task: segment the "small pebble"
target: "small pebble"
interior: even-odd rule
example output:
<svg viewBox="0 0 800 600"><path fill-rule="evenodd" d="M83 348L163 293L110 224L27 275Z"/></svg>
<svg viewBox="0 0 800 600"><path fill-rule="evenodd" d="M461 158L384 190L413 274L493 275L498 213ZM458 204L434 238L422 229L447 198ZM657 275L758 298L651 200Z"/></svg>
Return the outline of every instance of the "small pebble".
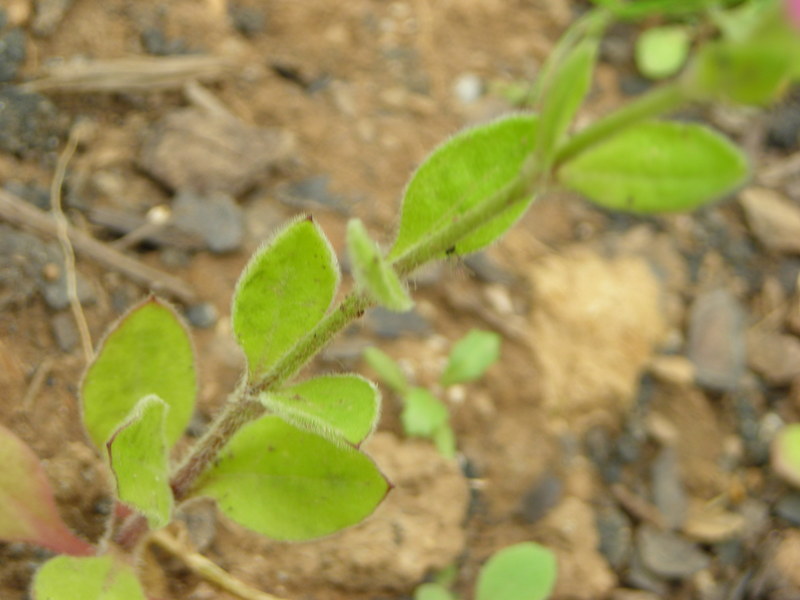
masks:
<svg viewBox="0 0 800 600"><path fill-rule="evenodd" d="M246 37L251 38L265 31L267 19L263 8L258 6L247 6L234 2L228 4L228 13L234 28L240 33Z"/></svg>
<svg viewBox="0 0 800 600"><path fill-rule="evenodd" d="M219 315L217 310L213 304L206 302L191 305L186 312L186 317L192 326L203 329L212 327L217 321Z"/></svg>
<svg viewBox="0 0 800 600"><path fill-rule="evenodd" d="M43 37L47 37L51 35L56 31L72 4L74 0L36 0L35 5L36 6L35 15L31 28L35 35Z"/></svg>
<svg viewBox="0 0 800 600"><path fill-rule="evenodd" d="M367 325L374 333L380 337L389 339L396 338L404 334L427 335L430 331L430 326L427 320L415 310L413 310L403 313L398 313L390 311L381 307L377 307L369 310L365 321Z"/></svg>
<svg viewBox="0 0 800 600"><path fill-rule="evenodd" d="M618 571L627 565L633 551L633 530L630 518L621 510L614 505L598 508L595 513L597 530L600 538L599 550L614 569Z"/></svg>
<svg viewBox="0 0 800 600"><path fill-rule="evenodd" d="M311 209L323 206L344 214L348 214L353 201L337 194L332 193L329 189L330 176L326 174L311 176L281 187L277 191L278 198L285 204L292 207L302 209Z"/></svg>
<svg viewBox="0 0 800 600"><path fill-rule="evenodd" d="M21 29L15 28L0 34L0 83L13 81L16 77L20 67L24 61L26 56L25 43L25 36Z"/></svg>
<svg viewBox="0 0 800 600"><path fill-rule="evenodd" d="M51 323L53 334L59 347L62 352L69 352L77 346L79 338L73 315L69 312L60 312L51 319Z"/></svg>
<svg viewBox="0 0 800 600"><path fill-rule="evenodd" d="M741 191L739 202L743 209L750 229L763 247L776 252L795 254L800 253L800 207L779 192L772 189L759 187L751 187Z"/></svg>
<svg viewBox="0 0 800 600"><path fill-rule="evenodd" d="M800 527L800 493L792 492L782 496L775 506L775 512L780 518L784 519L796 527Z"/></svg>
<svg viewBox="0 0 800 600"><path fill-rule="evenodd" d="M523 496L520 508L520 513L525 521L531 523L535 523L544 517L553 507L557 505L563 495L564 487L562 479L553 473L545 473Z"/></svg>
<svg viewBox="0 0 800 600"><path fill-rule="evenodd" d="M494 283L509 286L514 284L518 279L515 274L504 269L492 259L489 255L484 252L478 252L464 257L464 262L467 266L475 275L478 279L487 283Z"/></svg>
<svg viewBox="0 0 800 600"><path fill-rule="evenodd" d="M708 566L709 558L697 545L672 532L661 531L649 525L642 525L638 530L636 536L637 549L646 568L655 574L668 579L679 579L688 577Z"/></svg>
<svg viewBox="0 0 800 600"><path fill-rule="evenodd" d="M468 73L460 75L453 85L453 92L456 98L463 104L469 104L475 102L483 95L485 87L482 79L478 75Z"/></svg>
<svg viewBox="0 0 800 600"><path fill-rule="evenodd" d="M58 147L66 129L67 122L49 100L40 94L20 91L14 86L0 86L0 150L24 157L55 151Z"/></svg>
<svg viewBox="0 0 800 600"><path fill-rule="evenodd" d="M187 191L178 194L172 204L172 222L174 226L188 233L198 235L204 239L209 250L216 253L222 253L236 250L241 246L244 234L244 218L240 207L231 196L221 193L210 193L202 195Z"/></svg>
<svg viewBox="0 0 800 600"><path fill-rule="evenodd" d="M747 349L745 337L746 314L737 299L725 289L719 289L698 296L692 305L689 320L688 343L688 357L694 365L698 385L716 391L731 391L737 388L746 369Z"/></svg>
<svg viewBox="0 0 800 600"><path fill-rule="evenodd" d="M61 275L61 271L58 265L52 262L47 262L43 267L42 271L42 275L46 281L52 282L57 280Z"/></svg>
<svg viewBox="0 0 800 600"><path fill-rule="evenodd" d="M688 507L688 498L680 474L676 450L672 447L664 447L660 451L651 465L651 486L654 503L664 518L664 522L669 528L676 529L682 526L686 518Z"/></svg>

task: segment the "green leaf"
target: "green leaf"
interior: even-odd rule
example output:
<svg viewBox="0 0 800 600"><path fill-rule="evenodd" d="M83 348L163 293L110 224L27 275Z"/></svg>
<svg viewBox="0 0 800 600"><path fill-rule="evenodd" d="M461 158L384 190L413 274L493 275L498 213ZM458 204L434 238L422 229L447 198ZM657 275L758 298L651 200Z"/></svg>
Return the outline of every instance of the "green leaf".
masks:
<svg viewBox="0 0 800 600"><path fill-rule="evenodd" d="M326 535L359 522L368 516L385 497L389 484L369 457L349 445L334 442L312 433L298 429L276 416L266 416L246 425L237 432L220 454L216 463L202 477L194 491L195 495L205 495L216 499L221 510L231 519L263 535L279 540L304 540Z"/></svg>
<svg viewBox="0 0 800 600"><path fill-rule="evenodd" d="M456 454L456 446L455 435L449 423L443 423L434 433L432 439L440 454L446 458L454 458Z"/></svg>
<svg viewBox="0 0 800 600"><path fill-rule="evenodd" d="M526 158L531 154L537 130L538 117L530 114L516 114L487 124L464 130L434 150L414 174L405 191L398 235L387 258L392 260L429 239L482 201L511 183L517 176ZM459 254L474 252L496 240L519 218L532 201L532 197L518 202L456 245L454 250Z"/></svg>
<svg viewBox="0 0 800 600"><path fill-rule="evenodd" d="M476 380L481 377L492 364L499 358L501 338L497 333L473 329L463 338L455 344L451 351L447 365L439 382L444 386Z"/></svg>
<svg viewBox="0 0 800 600"><path fill-rule="evenodd" d="M273 393L263 393L259 399L269 410L283 418L294 426L328 437L338 438L357 446L373 431L380 413L380 395L375 385L363 377L353 374L320 376Z"/></svg>
<svg viewBox="0 0 800 600"><path fill-rule="evenodd" d="M685 17L697 14L719 3L721 0L637 0L626 2L619 0L592 0L596 5L601 6L612 12L617 19L626 20L638 20L652 16L658 15L674 17ZM723 0L722 4L730 4L737 0Z"/></svg>
<svg viewBox="0 0 800 600"><path fill-rule="evenodd" d="M383 382L399 394L403 394L408 388L409 384L399 364L386 354L377 348L373 347L369 347L364 352L364 358L372 369L376 372Z"/></svg>
<svg viewBox="0 0 800 600"><path fill-rule="evenodd" d="M559 181L567 187L584 194L595 203L611 209L642 213L689 210L719 198L731 192L744 182L749 173L746 156L728 139L704 126L693 124L654 121L640 124L626 129L606 142L590 148L566 163L557 173Z"/></svg>
<svg viewBox="0 0 800 600"><path fill-rule="evenodd" d="M414 592L414 600L455 600L455 596L445 587L437 583L425 583L416 588Z"/></svg>
<svg viewBox="0 0 800 600"><path fill-rule="evenodd" d="M169 450L165 437L166 418L169 407L157 396L151 395L145 397L137 404L129 418L109 439L107 447L111 467L115 477L119 499L145 515L151 528L155 529L166 526L170 521L174 501L169 482L168 454Z"/></svg>
<svg viewBox="0 0 800 600"><path fill-rule="evenodd" d="M476 587L476 600L543 600L549 596L554 586L557 572L557 565L555 557L551 551L537 544L530 542L524 542L503 549L494 554L480 571Z"/></svg>
<svg viewBox="0 0 800 600"><path fill-rule="evenodd" d="M384 261L378 246L369 236L362 222L358 219L352 219L348 222L347 231L347 240L348 252L351 259L353 276L359 287L368 291L372 297L385 307L396 312L404 312L410 310L413 306L413 302L393 268Z"/></svg>
<svg viewBox="0 0 800 600"><path fill-rule="evenodd" d="M36 574L33 585L33 600L145 600L145 595L133 570L128 566L116 561L110 556L79 558L61 556L52 559L45 563Z"/></svg>
<svg viewBox="0 0 800 600"><path fill-rule="evenodd" d="M60 517L48 479L38 458L26 443L0 424L0 510L0 539L10 542L22 542L31 543L61 553L76 555L89 555L94 553L92 546L72 533Z"/></svg>
<svg viewBox="0 0 800 600"><path fill-rule="evenodd" d="M156 298L150 298L132 309L117 322L107 335L97 355L84 376L81 388L81 397L84 425L91 439L98 448L103 449L109 437L127 417L140 399L148 395L156 395L170 407L166 422L166 437L170 446L178 440L187 426L193 411L197 386L192 345L187 331L171 308Z"/></svg>
<svg viewBox="0 0 800 600"><path fill-rule="evenodd" d="M792 424L784 427L779 431L772 443L771 450L772 467L782 478L791 484L796 487L800 487L800 424Z"/></svg>
<svg viewBox="0 0 800 600"><path fill-rule="evenodd" d="M339 271L334 252L320 228L309 218L303 218L290 223L254 254L240 277L234 296L232 310L232 322L235 335L247 358L251 380L264 374L323 318L333 299L339 283Z"/></svg>
<svg viewBox="0 0 800 600"><path fill-rule="evenodd" d="M447 407L437 398L424 388L414 387L405 394L403 400L404 404L401 417L405 433L410 436L417 436L432 439L437 431L443 426L447 424L449 419L449 413Z"/></svg>
<svg viewBox="0 0 800 600"><path fill-rule="evenodd" d="M660 79L672 76L682 67L688 57L691 41L688 30L684 27L678 26L664 26L649 29L641 34L637 40L635 50L635 58L638 69L645 76L651 79Z"/></svg>
<svg viewBox="0 0 800 600"><path fill-rule="evenodd" d="M599 42L599 37L591 36L578 43L568 54L553 74L553 78L543 95L539 125L536 140L536 152L540 160L549 165L558 145L567 131L577 111L588 92L596 59Z"/></svg>

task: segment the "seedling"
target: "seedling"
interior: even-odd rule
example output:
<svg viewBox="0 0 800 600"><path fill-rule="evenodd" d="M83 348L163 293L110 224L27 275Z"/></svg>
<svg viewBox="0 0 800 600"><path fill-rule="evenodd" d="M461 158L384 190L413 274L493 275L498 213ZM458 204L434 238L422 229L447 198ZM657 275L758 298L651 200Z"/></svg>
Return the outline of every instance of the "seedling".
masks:
<svg viewBox="0 0 800 600"><path fill-rule="evenodd" d="M557 573L557 564L555 556L550 550L532 542L525 542L501 549L491 557L479 572L474 596L476 600L546 600L550 595L555 584ZM415 590L414 600L457 600L457 596L452 593L446 584L436 582L424 584Z"/></svg>
<svg viewBox="0 0 800 600"><path fill-rule="evenodd" d="M62 554L44 564L33 581L34 600L143 600L146 594L135 575L132 554L150 532L171 521L179 504L196 497L212 497L227 517L266 536L282 540L301 540L326 535L365 519L391 488L373 461L358 448L374 427L380 402L376 386L356 374L339 374L295 380L300 371L332 338L372 306L380 304L394 310L407 310L411 301L402 281L419 266L447 255L474 252L501 238L544 188L558 185L582 193L601 206L640 213L688 210L729 194L744 182L748 174L747 158L733 143L704 125L654 119L688 102L718 101L766 104L800 77L800 39L777 0L757 0L716 15L721 34L701 46L678 79L663 85L571 136L567 132L590 86L601 33L616 12L658 2L645 0L590 13L569 30L546 63L529 99L538 111L516 114L460 132L435 150L413 175L405 191L397 236L385 255L358 222L348 226L348 247L357 285L332 308L340 280L336 258L324 234L310 216L292 220L252 257L233 292L232 330L247 359L246 374L204 436L173 466L169 457L195 409L196 377L192 347L186 329L168 304L151 297L130 310L111 328L80 385L83 422L89 439L112 471L119 504L100 544L90 544L69 530L60 518L42 467L28 447L6 428L0 428L0 539L36 544ZM483 577L477 592L480 598L505 599ZM666 7L690 3L661 2Z"/></svg>
<svg viewBox="0 0 800 600"><path fill-rule="evenodd" d="M446 457L451 458L455 456L456 449L454 433L450 425L450 416L446 405L432 392L424 388L410 385L400 366L393 359L377 348L371 347L365 351L364 356L367 362L389 388L402 399L403 406L401 418L405 434L412 437L420 437L432 440L441 454ZM500 336L492 332L473 330L454 345L438 383L443 387L474 381L480 378L485 372L499 358L500 344Z"/></svg>

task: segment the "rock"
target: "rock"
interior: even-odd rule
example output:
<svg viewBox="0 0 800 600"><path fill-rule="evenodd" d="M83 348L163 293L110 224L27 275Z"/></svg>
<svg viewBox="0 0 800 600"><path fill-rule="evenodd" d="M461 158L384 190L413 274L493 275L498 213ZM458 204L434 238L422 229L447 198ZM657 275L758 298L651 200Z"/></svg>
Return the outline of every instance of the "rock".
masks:
<svg viewBox="0 0 800 600"><path fill-rule="evenodd" d="M596 512L596 524L599 536L599 550L614 570L619 571L627 565L633 550L633 530L630 518L621 510L614 505L598 508Z"/></svg>
<svg viewBox="0 0 800 600"><path fill-rule="evenodd" d="M754 234L765 248L778 252L793 253L800 253L800 206L790 201L781 194L771 189L755 187L751 187L742 191L740 195L740 203L745 213L749 225Z"/></svg>
<svg viewBox="0 0 800 600"><path fill-rule="evenodd" d="M637 549L640 554L644 566L655 574L668 579L679 579L688 577L708 566L709 558L698 546L671 532L661 531L649 525L642 525L638 530L636 536Z"/></svg>
<svg viewBox="0 0 800 600"><path fill-rule="evenodd" d="M213 501L206 498L199 498L180 506L176 511L175 520L183 523L193 547L199 552L206 551L216 537L217 529L217 511Z"/></svg>
<svg viewBox="0 0 800 600"><path fill-rule="evenodd" d="M176 39L168 40L164 32L160 29L156 27L147 27L141 33L140 38L145 51L149 54L157 56L164 56L185 54L189 52L188 44L183 39Z"/></svg>
<svg viewBox="0 0 800 600"><path fill-rule="evenodd" d="M539 382L545 407L555 413L584 417L592 410L621 412L629 408L635 397L641 373L656 345L662 338L666 328L661 311L661 289L658 281L644 261L633 257L605 259L588 250L579 247L563 255L551 256L539 261L529 273L534 296L532 300L531 339L539 374Z"/></svg>
<svg viewBox="0 0 800 600"><path fill-rule="evenodd" d="M1 86L0 91L0 150L22 157L53 151L58 148L60 141L66 130L66 123L52 103L41 94L24 92L13 86Z"/></svg>
<svg viewBox="0 0 800 600"><path fill-rule="evenodd" d="M677 529L682 526L686 517L688 508L688 498L680 474L677 454L674 448L668 446L661 449L651 465L651 487L654 504L664 518L664 522L670 529Z"/></svg>
<svg viewBox="0 0 800 600"><path fill-rule="evenodd" d="M796 150L800 144L800 98L796 92L793 97L773 108L767 119L767 127L766 144L770 147L784 151Z"/></svg>
<svg viewBox="0 0 800 600"><path fill-rule="evenodd" d="M517 276L513 273L506 270L498 264L485 252L478 252L464 257L464 262L475 275L480 280L487 283L494 283L509 286L517 282Z"/></svg>
<svg viewBox="0 0 800 600"><path fill-rule="evenodd" d="M199 236L204 240L209 250L216 253L222 253L232 251L240 248L244 234L244 221L241 209L231 196L223 193L210 193L202 195L187 191L178 194L172 203L172 225L182 231Z"/></svg>
<svg viewBox="0 0 800 600"><path fill-rule="evenodd" d="M252 38L265 31L267 19L263 8L259 6L249 6L243 5L237 2L233 2L228 5L228 14L231 20L233 27L240 33L248 38Z"/></svg>
<svg viewBox="0 0 800 600"><path fill-rule="evenodd" d="M26 56L25 43L25 37L22 29L14 28L0 34L0 83L13 81L16 77L20 67L24 61Z"/></svg>
<svg viewBox="0 0 800 600"><path fill-rule="evenodd" d="M640 590L625 589L619 588L621 589L614 590L608 600L661 600L660 596L648 591Z"/></svg>
<svg viewBox="0 0 800 600"><path fill-rule="evenodd" d="M746 316L745 312L735 297L725 289L719 289L699 295L692 305L689 318L687 354L695 368L697 382L700 386L717 391L730 391L736 388L745 372L747 355L746 338L745 334Z"/></svg>
<svg viewBox="0 0 800 600"><path fill-rule="evenodd" d="M73 2L73 0L36 0L35 16L31 26L32 31L37 35L43 37L47 37L53 34L60 24Z"/></svg>
<svg viewBox="0 0 800 600"><path fill-rule="evenodd" d="M660 355L655 357L648 366L651 374L660 381L675 385L692 385L697 378L694 364L687 357L676 355Z"/></svg>
<svg viewBox="0 0 800 600"><path fill-rule="evenodd" d="M171 112L147 132L140 152L139 161L144 170L173 190L193 191L200 194L220 192L235 196L251 188L258 180L263 178L271 165L289 154L292 143L290 134L278 129L260 129L247 125L236 119L209 114L198 109L190 108Z"/></svg>
<svg viewBox="0 0 800 600"><path fill-rule="evenodd" d="M791 492L781 497L775 505L775 512L780 518L784 519L794 526L800 526L800 493L796 492Z"/></svg>
<svg viewBox="0 0 800 600"><path fill-rule="evenodd" d="M753 329L748 336L748 354L750 367L762 376L768 384L779 386L790 384L794 378L800 376L800 339L793 336L760 329Z"/></svg>
<svg viewBox="0 0 800 600"><path fill-rule="evenodd" d="M60 312L51 319L51 326L57 343L60 349L64 352L69 352L76 347L79 341L79 336L72 312Z"/></svg>
<svg viewBox="0 0 800 600"><path fill-rule="evenodd" d="M276 193L280 200L286 205L305 210L315 209L321 206L330 208L345 215L349 213L352 201L329 191L330 176L326 174L313 176L279 187Z"/></svg>
<svg viewBox="0 0 800 600"><path fill-rule="evenodd" d="M203 303L195 304L189 307L186 312L186 317L192 326L203 329L211 328L217 322L219 315L216 307L212 304L204 301Z"/></svg>
<svg viewBox="0 0 800 600"><path fill-rule="evenodd" d="M375 307L367 312L365 320L367 327L380 337L392 339L408 333L419 335L427 335L430 331L430 326L427 320L415 310L402 313L393 312L381 307Z"/></svg>
<svg viewBox="0 0 800 600"><path fill-rule="evenodd" d="M57 311L67 308L70 304L70 300L68 292L67 279L65 269L59 268L57 278L51 281L45 278L39 280L38 286L48 307ZM77 296L80 304L89 304L95 301L96 297L93 287L79 271L76 275L77 285ZM55 264L59 265L63 264L61 257L59 255ZM57 253L60 251L53 249L53 253Z"/></svg>
<svg viewBox="0 0 800 600"><path fill-rule="evenodd" d="M524 494L520 508L520 512L524 520L530 523L538 522L542 518L555 506L559 503L564 491L564 484L560 477L552 473L546 473Z"/></svg>
<svg viewBox="0 0 800 600"><path fill-rule="evenodd" d="M467 73L459 76L456 80L453 86L453 93L456 99L463 104L469 104L475 102L483 95L485 87L482 79L477 75L471 73Z"/></svg>

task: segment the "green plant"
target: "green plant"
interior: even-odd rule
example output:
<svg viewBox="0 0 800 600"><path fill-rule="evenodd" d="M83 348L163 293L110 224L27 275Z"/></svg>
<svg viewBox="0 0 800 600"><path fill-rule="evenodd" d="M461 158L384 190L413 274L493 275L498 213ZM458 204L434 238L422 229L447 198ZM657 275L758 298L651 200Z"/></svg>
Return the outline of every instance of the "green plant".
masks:
<svg viewBox="0 0 800 600"><path fill-rule="evenodd" d="M455 456L456 447L454 434L449 421L450 417L446 405L430 391L424 388L411 385L396 362L378 348L372 347L365 351L364 358L387 386L402 399L403 406L401 417L405 435L426 438L433 441L442 455L451 458ZM500 336L493 332L473 330L453 346L446 366L439 379L439 384L445 387L477 380L498 359L500 348Z"/></svg>
<svg viewBox="0 0 800 600"><path fill-rule="evenodd" d="M557 573L557 564L555 556L550 550L532 542L523 542L502 549L494 554L479 571L474 596L476 600L544 600L549 597L555 584ZM447 582L440 581L421 585L415 591L414 600L456 600L457 596L452 593Z"/></svg>
<svg viewBox="0 0 800 600"><path fill-rule="evenodd" d="M538 112L516 114L461 132L435 150L414 174L405 191L398 233L385 255L357 222L348 226L348 243L356 286L333 307L340 279L334 252L311 217L293 220L253 256L235 288L232 310L233 330L247 360L246 374L204 436L174 467L170 466L170 450L184 430L193 411L196 382L192 349L186 330L168 305L152 297L130 310L110 331L80 385L83 420L89 438L112 470L119 501L106 538L95 546L72 534L61 520L38 458L12 432L0 428L0 539L34 543L63 554L45 563L32 585L35 600L140 600L146 595L134 575L130 553L148 532L169 522L177 505L197 496L211 496L228 517L262 534L279 539L301 540L330 533L364 519L389 491L389 484L359 446L375 425L379 399L375 386L357 375L345 374L294 381L297 374L335 335L376 303L401 311L412 303L402 282L414 269L437 258L476 251L499 239L541 192L556 184L585 194L596 203L614 209L643 213L691 209L730 193L748 177L747 158L733 143L703 125L655 119L688 102L723 100L765 105L800 76L800 39L785 19L778 0L758 0L715 15L721 33L700 47L680 76L571 136L566 134L589 88L601 33L617 11L656 2L652 0L590 13L568 31L546 64L530 98ZM107 539L129 553L111 551Z"/></svg>

